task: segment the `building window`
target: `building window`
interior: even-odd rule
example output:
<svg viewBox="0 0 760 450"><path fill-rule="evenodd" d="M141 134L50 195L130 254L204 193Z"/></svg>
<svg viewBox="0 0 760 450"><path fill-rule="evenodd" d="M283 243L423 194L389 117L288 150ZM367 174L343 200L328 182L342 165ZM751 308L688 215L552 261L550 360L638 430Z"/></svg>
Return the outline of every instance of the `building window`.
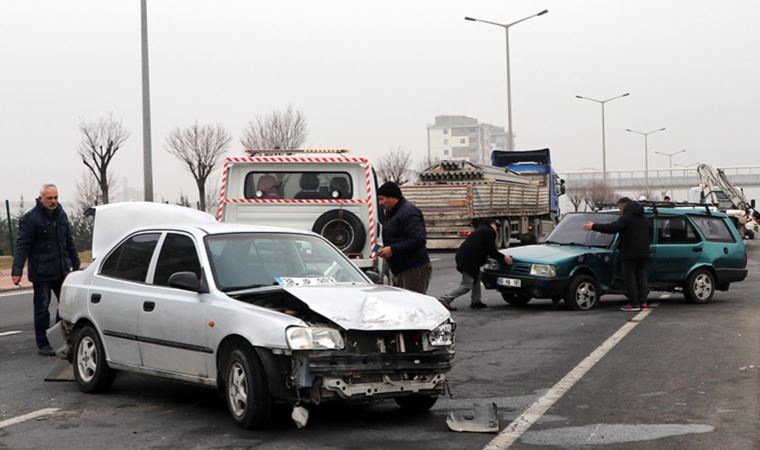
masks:
<svg viewBox="0 0 760 450"><path fill-rule="evenodd" d="M444 149L443 151L443 155L445 156L449 156L449 149Z"/></svg>
<svg viewBox="0 0 760 450"><path fill-rule="evenodd" d="M464 144L465 142L465 138L460 138L460 144Z"/></svg>
<svg viewBox="0 0 760 450"><path fill-rule="evenodd" d="M444 139L443 142L444 145L448 145L449 141L448 143L448 139Z"/></svg>
<svg viewBox="0 0 760 450"><path fill-rule="evenodd" d="M449 134L449 130L448 128L444 128L443 130L443 134Z"/></svg>

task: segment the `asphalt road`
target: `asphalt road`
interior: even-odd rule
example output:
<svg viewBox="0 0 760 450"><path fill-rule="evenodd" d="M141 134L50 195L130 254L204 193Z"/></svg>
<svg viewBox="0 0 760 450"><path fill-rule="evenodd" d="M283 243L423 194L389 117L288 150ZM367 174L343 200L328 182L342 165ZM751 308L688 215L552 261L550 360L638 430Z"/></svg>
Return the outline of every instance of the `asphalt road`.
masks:
<svg viewBox="0 0 760 450"><path fill-rule="evenodd" d="M657 292L649 300L657 306L640 320L618 310L622 297L607 297L598 309L586 313L553 308L550 301L535 301L523 308L508 306L494 291L483 291L489 309L474 311L466 307L468 299L459 298L456 365L450 375L453 398L441 398L430 413L417 416L403 416L392 402L350 406L325 404L312 409L308 427L298 431L284 409L272 430L248 431L236 427L229 418L224 401L212 390L121 373L107 395L83 395L73 382L43 382L56 361L35 354L30 293L0 296L0 449L77 448L120 449L124 448L401 449L478 449L489 443L497 435L451 432L444 422L449 411L467 409L475 402L496 402L502 430L546 393L557 399L526 432L515 439L512 449L605 447L619 449L677 448L682 449L760 449L760 280L760 246L751 246L750 277L705 305L688 305L678 293L663 299ZM618 330L634 324L634 328L613 347L558 398L552 388ZM459 283L451 253L435 253L431 295L439 295ZM12 423L15 418L49 408L33 419Z"/></svg>

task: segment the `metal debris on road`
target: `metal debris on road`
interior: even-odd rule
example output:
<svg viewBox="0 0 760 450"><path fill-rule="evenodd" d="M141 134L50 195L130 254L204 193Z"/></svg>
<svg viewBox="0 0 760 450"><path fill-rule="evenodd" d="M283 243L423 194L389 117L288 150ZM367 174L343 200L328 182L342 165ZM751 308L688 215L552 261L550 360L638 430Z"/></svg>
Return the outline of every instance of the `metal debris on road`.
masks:
<svg viewBox="0 0 760 450"><path fill-rule="evenodd" d="M472 432L495 433L499 432L499 421L496 403L490 402L486 404L473 403L472 409L468 409L461 411L452 411L447 418L446 422L448 426L452 431L463 432Z"/></svg>

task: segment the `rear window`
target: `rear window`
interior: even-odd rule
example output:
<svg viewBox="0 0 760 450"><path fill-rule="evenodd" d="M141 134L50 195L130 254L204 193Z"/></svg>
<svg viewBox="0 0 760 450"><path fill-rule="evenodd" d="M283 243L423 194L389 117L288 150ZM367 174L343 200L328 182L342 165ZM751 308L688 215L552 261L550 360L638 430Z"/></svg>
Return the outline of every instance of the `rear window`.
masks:
<svg viewBox="0 0 760 450"><path fill-rule="evenodd" d="M353 185L351 177L348 173L340 172L304 172L250 172L246 175L244 189L244 197L250 199L353 199Z"/></svg>
<svg viewBox="0 0 760 450"><path fill-rule="evenodd" d="M693 227L686 217L673 217L671 218L660 218L657 220L658 224L657 231L658 239L658 243L663 244L687 244L701 241Z"/></svg>
<svg viewBox="0 0 760 450"><path fill-rule="evenodd" d="M727 225L723 219L714 217L691 217L692 220L702 233L707 241L724 242L736 242Z"/></svg>

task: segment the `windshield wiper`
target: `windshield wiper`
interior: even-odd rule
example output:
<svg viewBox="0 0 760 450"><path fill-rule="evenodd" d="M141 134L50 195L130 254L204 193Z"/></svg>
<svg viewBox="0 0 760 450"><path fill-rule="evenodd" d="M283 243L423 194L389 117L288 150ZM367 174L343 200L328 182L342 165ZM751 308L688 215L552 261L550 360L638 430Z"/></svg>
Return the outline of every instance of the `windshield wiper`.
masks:
<svg viewBox="0 0 760 450"><path fill-rule="evenodd" d="M234 295L251 291L266 287L278 286L278 283L274 282L269 284L255 284L247 286L236 286L222 289L222 291L230 295Z"/></svg>

